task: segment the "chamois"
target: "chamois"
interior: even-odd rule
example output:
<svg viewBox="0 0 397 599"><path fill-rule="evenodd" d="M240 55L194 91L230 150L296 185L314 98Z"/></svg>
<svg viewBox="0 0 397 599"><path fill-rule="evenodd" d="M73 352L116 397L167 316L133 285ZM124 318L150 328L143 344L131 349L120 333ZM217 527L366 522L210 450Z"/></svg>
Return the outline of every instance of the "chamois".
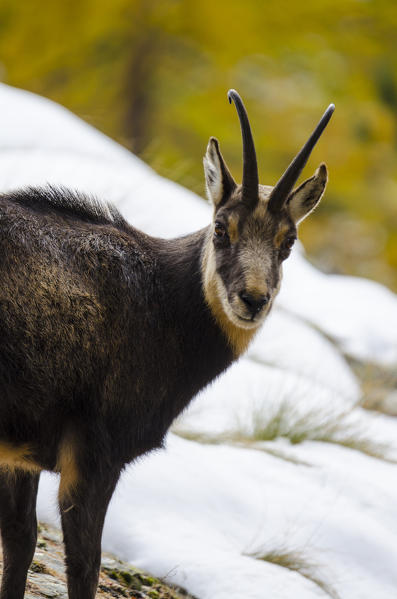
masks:
<svg viewBox="0 0 397 599"><path fill-rule="evenodd" d="M227 96L235 105L241 125L243 148L243 185L237 185L228 169L215 138L210 138L204 161L206 188L214 209L213 223L198 232L172 240L154 238L130 226L112 205L57 187L30 188L0 195L0 524L4 561L0 599L22 599L37 536L35 506L40 471L60 472L59 503L64 539L69 599L94 599L100 563L102 529L108 503L124 466L144 453L161 446L169 425L199 391L220 374L244 351L268 313L280 286L282 262L287 258L296 239L298 223L310 213L319 202L326 186L327 172L324 164L295 191L291 191L335 108L330 105L311 136L274 187L259 185L256 155L248 117L239 94L231 89Z"/></svg>

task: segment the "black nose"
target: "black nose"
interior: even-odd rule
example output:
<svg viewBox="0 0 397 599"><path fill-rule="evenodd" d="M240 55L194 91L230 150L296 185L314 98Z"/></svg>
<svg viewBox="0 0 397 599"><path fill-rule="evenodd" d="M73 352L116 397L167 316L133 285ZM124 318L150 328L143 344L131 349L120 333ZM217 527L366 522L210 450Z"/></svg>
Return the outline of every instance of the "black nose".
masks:
<svg viewBox="0 0 397 599"><path fill-rule="evenodd" d="M269 302L270 298L269 294L264 295L256 296L255 297L246 291L242 291L239 295L243 301L250 312L252 316L254 316L261 311L262 308Z"/></svg>

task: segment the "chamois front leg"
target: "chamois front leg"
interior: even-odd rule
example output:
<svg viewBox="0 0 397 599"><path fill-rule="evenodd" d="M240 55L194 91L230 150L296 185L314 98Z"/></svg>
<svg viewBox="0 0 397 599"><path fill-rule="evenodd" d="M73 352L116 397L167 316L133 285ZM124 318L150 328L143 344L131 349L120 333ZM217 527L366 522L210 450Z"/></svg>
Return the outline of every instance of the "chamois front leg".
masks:
<svg viewBox="0 0 397 599"><path fill-rule="evenodd" d="M79 481L71 488L62 490L62 478L61 482L59 502L64 540L69 599L94 599L97 587L101 557L101 540L104 521L109 502L119 477L120 471L116 469L112 472L97 472L91 471L85 476L80 475Z"/></svg>
<svg viewBox="0 0 397 599"><path fill-rule="evenodd" d="M33 474L18 470L11 473L0 470L0 525L3 553L3 574L0 595L0 599L23 599L25 590L27 572L34 554L37 536L36 502L39 478L40 474Z"/></svg>

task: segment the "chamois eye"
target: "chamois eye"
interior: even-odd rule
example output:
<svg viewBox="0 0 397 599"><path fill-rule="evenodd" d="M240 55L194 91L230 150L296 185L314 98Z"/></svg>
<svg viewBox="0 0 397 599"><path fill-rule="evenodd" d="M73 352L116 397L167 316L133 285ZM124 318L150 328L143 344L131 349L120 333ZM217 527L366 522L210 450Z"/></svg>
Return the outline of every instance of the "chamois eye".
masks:
<svg viewBox="0 0 397 599"><path fill-rule="evenodd" d="M285 249L290 250L291 250L295 242L296 238L292 236L290 237L289 237L285 240L284 245L283 243Z"/></svg>
<svg viewBox="0 0 397 599"><path fill-rule="evenodd" d="M221 239L223 239L227 237L227 233L225 228L224 225L217 221L218 222L215 222L214 234L216 238Z"/></svg>
<svg viewBox="0 0 397 599"><path fill-rule="evenodd" d="M290 236L285 239L280 248L280 257L282 260L286 259L289 255L292 248L296 240L296 236Z"/></svg>

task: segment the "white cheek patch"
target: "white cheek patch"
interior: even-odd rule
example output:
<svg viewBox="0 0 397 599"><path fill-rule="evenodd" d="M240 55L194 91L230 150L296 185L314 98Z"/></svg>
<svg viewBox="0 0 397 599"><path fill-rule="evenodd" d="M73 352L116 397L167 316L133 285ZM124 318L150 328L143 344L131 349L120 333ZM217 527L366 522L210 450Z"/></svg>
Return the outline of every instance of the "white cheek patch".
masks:
<svg viewBox="0 0 397 599"><path fill-rule="evenodd" d="M216 269L216 262L214 250L211 245L209 250L206 254L204 268L204 284L205 292L210 304L215 302L214 292L221 304L224 311L230 318L231 309L229 304L227 290L221 278Z"/></svg>

